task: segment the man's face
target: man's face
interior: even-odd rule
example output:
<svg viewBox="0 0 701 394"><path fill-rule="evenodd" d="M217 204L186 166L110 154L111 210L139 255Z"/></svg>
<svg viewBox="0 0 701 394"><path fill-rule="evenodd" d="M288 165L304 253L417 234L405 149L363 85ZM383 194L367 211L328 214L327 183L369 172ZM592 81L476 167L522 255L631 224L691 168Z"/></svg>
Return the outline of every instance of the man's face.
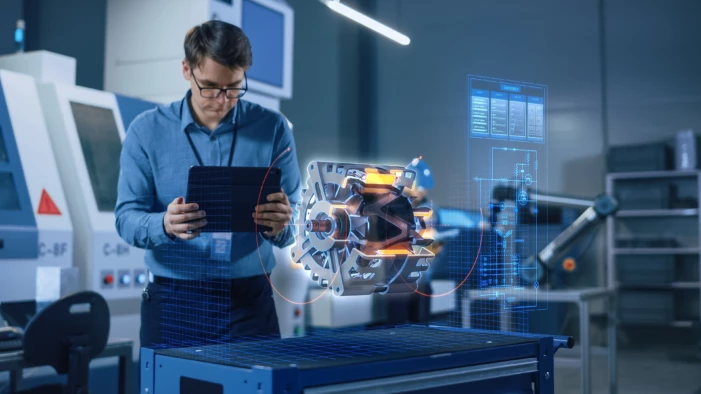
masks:
<svg viewBox="0 0 701 394"><path fill-rule="evenodd" d="M198 109L200 113L210 119L221 120L236 104L239 98L228 98L222 91L217 98L209 98L203 97L200 93L200 88L241 88L244 82L244 74L245 70L241 68L237 68L233 70L207 57L200 62L199 67L190 67L187 61L183 60L183 77L190 82L192 94L192 105Z"/></svg>

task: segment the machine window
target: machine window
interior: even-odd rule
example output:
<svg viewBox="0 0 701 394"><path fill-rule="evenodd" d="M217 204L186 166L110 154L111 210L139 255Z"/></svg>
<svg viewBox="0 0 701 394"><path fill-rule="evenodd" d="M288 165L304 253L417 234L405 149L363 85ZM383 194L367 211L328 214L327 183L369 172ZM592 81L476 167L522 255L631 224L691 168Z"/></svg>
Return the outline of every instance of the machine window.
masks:
<svg viewBox="0 0 701 394"><path fill-rule="evenodd" d="M18 197L16 185L12 173L0 173L0 210L20 210L19 198Z"/></svg>
<svg viewBox="0 0 701 394"><path fill-rule="evenodd" d="M8 162L8 156L3 134L1 125L0 128L0 162Z"/></svg>
<svg viewBox="0 0 701 394"><path fill-rule="evenodd" d="M78 103L70 102L83 153L89 174L98 209L102 212L113 212L117 199L117 188L119 173L119 161L121 149L121 141L114 113L111 109Z"/></svg>

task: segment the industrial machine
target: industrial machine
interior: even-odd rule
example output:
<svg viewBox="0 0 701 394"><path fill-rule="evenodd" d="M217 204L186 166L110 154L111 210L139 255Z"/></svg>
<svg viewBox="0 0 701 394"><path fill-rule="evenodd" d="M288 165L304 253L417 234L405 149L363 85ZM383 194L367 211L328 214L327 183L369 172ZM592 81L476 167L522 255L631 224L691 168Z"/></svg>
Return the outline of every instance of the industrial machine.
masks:
<svg viewBox="0 0 701 394"><path fill-rule="evenodd" d="M270 280L274 290L273 295L281 334L282 338L286 338L305 335L306 331L306 308L309 304L308 291L308 277L303 269L292 261L290 257L292 246L281 248L273 248L273 254L276 260L276 265L270 276Z"/></svg>
<svg viewBox="0 0 701 394"><path fill-rule="evenodd" d="M0 70L0 303L31 301L37 299L37 267L67 268L72 266L73 248L73 225L47 130L35 81L31 76L4 70ZM4 66L0 57L0 68Z"/></svg>
<svg viewBox="0 0 701 394"><path fill-rule="evenodd" d="M189 348L161 349L142 348L141 357L141 393L232 393L289 394L439 392L513 393L517 392L554 393L554 354L561 347L570 348L575 344L572 338L522 334L518 335L483 331L425 326L400 326L366 330L328 330L299 338L263 340Z"/></svg>
<svg viewBox="0 0 701 394"><path fill-rule="evenodd" d="M529 193L531 203L527 204L520 210L519 223L526 225L540 222L546 225L549 221L548 216L554 216L562 219L564 210L571 208L583 210L576 219L566 225L561 231L536 253L530 256L523 263L522 275L527 275L527 281L538 281L551 286L558 284L544 279L554 272L572 272L576 270L576 261L572 259L563 259L563 254L585 235L591 235L592 230L596 229L598 225L603 223L607 217L614 214L618 209L618 203L615 198L604 194L597 196L593 201L575 198L552 195L541 195L534 193ZM517 200L520 192L514 187L500 186L493 190L494 203L492 205L494 214L498 214L501 204L505 200ZM539 216L540 220L532 218ZM537 265L538 269L532 269Z"/></svg>
<svg viewBox="0 0 701 394"><path fill-rule="evenodd" d="M80 278L79 289L98 291L112 306L111 334L117 336L131 338L138 344L139 332L139 306L142 292L148 278L143 260L143 251L129 246L118 235L115 229L114 209L116 202L121 144L129 123L140 113L155 106L155 104L106 92L75 86L75 59L48 52L9 55L0 59L0 67L32 75L37 82L31 84L23 83L21 98L30 89L38 90L37 105L33 107L24 104L32 113L25 117L27 122L46 119L47 136L31 138L33 146L28 152L27 162L51 160L55 154L55 163L42 165L36 169L38 179L60 182L65 191L65 201L60 192L47 189L47 193L53 198L65 218L68 214L74 227L73 238L74 251L66 259L65 265L78 267ZM14 273L9 278L16 282ZM13 283L14 290L21 285ZM47 152L41 149L45 143ZM28 299L36 299L33 294Z"/></svg>
<svg viewBox="0 0 701 394"><path fill-rule="evenodd" d="M131 247L120 239L114 227L114 212L121 146L128 124L140 113L155 106L155 104L106 92L75 86L75 61L66 61L65 56L42 52L11 55L0 59L0 66L32 74L37 80L38 98L41 102L40 109L48 127L47 149L53 151L61 182L65 189L71 220L75 227L75 251L72 262L79 268L82 281L82 288L99 292L108 300L116 299L139 298L147 279L142 251ZM30 154L35 158L47 156L33 149ZM56 171L54 166L42 166L43 175L48 170Z"/></svg>
<svg viewBox="0 0 701 394"><path fill-rule="evenodd" d="M62 180L66 188L77 237L75 263L80 268L85 289L97 291L107 299L139 298L147 280L146 270L143 261L143 251L128 245L117 234L114 223L114 208L116 204L121 143L125 136L124 125L115 95L111 93L57 83L40 85L43 109L57 157Z"/></svg>

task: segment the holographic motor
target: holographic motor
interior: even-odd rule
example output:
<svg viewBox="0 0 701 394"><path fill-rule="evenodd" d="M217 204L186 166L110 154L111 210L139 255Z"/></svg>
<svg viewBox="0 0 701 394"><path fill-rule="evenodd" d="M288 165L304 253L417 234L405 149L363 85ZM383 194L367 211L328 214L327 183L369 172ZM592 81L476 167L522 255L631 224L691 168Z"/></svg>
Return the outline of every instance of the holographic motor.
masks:
<svg viewBox="0 0 701 394"><path fill-rule="evenodd" d="M309 177L299 211L297 242L291 250L291 259L310 272L312 280L339 296L412 292L416 291L421 274L429 268L430 259L434 256L426 247L434 241L426 237L432 210L426 207L412 208L412 198L405 192L414 187L416 176L414 171L403 167L314 161L308 165Z"/></svg>

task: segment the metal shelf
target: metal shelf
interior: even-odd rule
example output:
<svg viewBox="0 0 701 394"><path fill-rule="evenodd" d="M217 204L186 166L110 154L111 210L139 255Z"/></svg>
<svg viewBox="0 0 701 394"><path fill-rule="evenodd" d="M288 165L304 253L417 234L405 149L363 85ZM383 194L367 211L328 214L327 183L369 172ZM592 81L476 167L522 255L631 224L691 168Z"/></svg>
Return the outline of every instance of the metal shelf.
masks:
<svg viewBox="0 0 701 394"><path fill-rule="evenodd" d="M674 178L695 177L699 177L699 171L693 170L686 171L651 171L629 172L611 173L607 174L607 178L611 180L646 179L655 179Z"/></svg>
<svg viewBox="0 0 701 394"><path fill-rule="evenodd" d="M617 263L621 256L674 256L679 255L700 256L698 263L699 277L701 277L701 169L682 171L649 171L612 173L606 174L606 193L614 196L626 180L642 184L646 182L660 182L664 184L685 183L692 183L699 205L687 208L663 209L625 209L625 206L614 215L608 216L606 220L607 268L607 284L624 294L629 290L635 289L645 293L660 292L666 297L680 291L692 290L701 296L701 281L677 281L657 284L651 283L636 284L619 282L616 278L618 274ZM617 222L640 223L643 218L647 218L646 223L650 224L661 219L671 218L689 224L689 219L698 220L697 231L698 242L688 242L687 244L700 246L645 247L620 247L616 236ZM666 320L656 320L657 310L644 304L637 306L643 314L618 321L622 325L644 325L662 327L670 327L693 328L701 325L701 309L699 309L699 317L688 320L675 320L672 315L665 315ZM666 226L657 225L660 233L664 232ZM663 234L659 234L658 241L666 238ZM679 301L674 297L675 308ZM633 222L630 218L641 218ZM671 267L676 271L676 264ZM655 282L652 277L649 282ZM646 319L649 314L650 320Z"/></svg>
<svg viewBox="0 0 701 394"><path fill-rule="evenodd" d="M699 321L694 320L686 321L656 321L634 320L621 320L617 322L620 325L637 325L660 326L674 327L685 328L690 328L699 325Z"/></svg>
<svg viewBox="0 0 701 394"><path fill-rule="evenodd" d="M669 282L671 283L651 284L634 284L618 283L617 286L619 289L628 290L663 290L686 289L701 289L701 283L695 282Z"/></svg>
<svg viewBox="0 0 701 394"><path fill-rule="evenodd" d="M616 212L616 217L622 218L627 217L627 218L646 217L664 217L668 216L681 217L689 217L698 216L699 212L699 209L651 209L649 210L624 210Z"/></svg>
<svg viewBox="0 0 701 394"><path fill-rule="evenodd" d="M613 250L614 254L621 255L669 255L692 254L697 254L701 253L701 249L697 248L615 248Z"/></svg>

